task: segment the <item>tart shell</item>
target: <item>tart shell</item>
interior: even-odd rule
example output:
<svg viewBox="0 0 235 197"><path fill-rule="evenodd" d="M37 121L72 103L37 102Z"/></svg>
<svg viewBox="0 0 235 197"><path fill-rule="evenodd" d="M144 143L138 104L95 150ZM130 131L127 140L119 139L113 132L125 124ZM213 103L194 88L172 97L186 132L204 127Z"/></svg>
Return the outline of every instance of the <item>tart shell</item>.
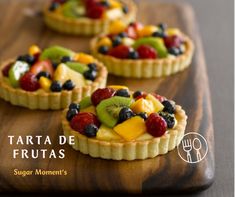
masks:
<svg viewBox="0 0 235 197"><path fill-rule="evenodd" d="M141 78L149 78L167 76L174 74L183 70L187 68L191 64L192 58L194 51L194 45L192 40L188 37L182 33L182 35L185 41L185 52L181 55L177 56L174 58L168 58L139 60L125 60L102 54L97 52L96 47L96 43L100 36L93 38L91 42L91 51L94 56L98 59L105 64L110 74L126 77Z"/></svg>
<svg viewBox="0 0 235 197"><path fill-rule="evenodd" d="M32 92L26 91L22 89L18 88L14 88L8 83L4 79L1 71L0 74L0 97L6 101L7 101L14 105L25 107L30 109L53 110L57 110L66 108L71 102L75 102L80 101L83 97L91 95L97 88L102 88L106 86L107 74L107 70L101 62L95 61L97 65L98 69L98 73L97 77L94 82L90 84L83 87L75 88L70 91L64 91L56 93L52 92L47 92L43 90L39 89L38 91ZM0 66L0 70L6 65L14 61L13 60L9 60L4 62Z"/></svg>
<svg viewBox="0 0 235 197"><path fill-rule="evenodd" d="M56 31L67 34L78 35L91 36L96 35L102 32L106 32L110 26L111 20L103 19L104 20L98 19L81 18L79 19L72 19L64 17L62 15L52 12L48 11L48 6L46 6L43 11L44 15L44 20L47 26ZM137 11L137 7L136 6L132 0L122 0L122 2L126 4L129 8L129 12L119 19L121 20L128 24L129 23L135 20Z"/></svg>
<svg viewBox="0 0 235 197"><path fill-rule="evenodd" d="M91 157L98 158L117 160L131 160L152 158L161 155L165 154L169 151L173 150L177 146L178 146L182 139L183 138L187 122L187 116L181 106L176 105L176 114L178 122L176 127L165 134L161 137L155 138L149 140L137 141L126 142L126 141L119 142L115 141L103 141L93 138L89 138L75 131L71 128L69 123L66 119L67 110L64 110L62 117L62 125L64 134L68 139L70 135L71 136L75 136L75 143L71 146L76 150L81 152L81 153L90 155Z"/></svg>

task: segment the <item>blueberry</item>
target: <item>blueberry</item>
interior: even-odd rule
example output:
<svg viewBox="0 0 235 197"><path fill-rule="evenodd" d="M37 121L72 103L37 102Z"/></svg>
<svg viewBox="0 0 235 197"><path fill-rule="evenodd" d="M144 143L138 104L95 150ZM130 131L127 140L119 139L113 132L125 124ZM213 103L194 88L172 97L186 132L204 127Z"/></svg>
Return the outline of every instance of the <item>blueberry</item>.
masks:
<svg viewBox="0 0 235 197"><path fill-rule="evenodd" d="M97 72L93 70L87 70L89 71L85 71L83 74L85 78L89 80L94 81L97 75Z"/></svg>
<svg viewBox="0 0 235 197"><path fill-rule="evenodd" d="M75 88L75 84L71 81L73 80L70 80L70 79L66 81L63 85L63 89L67 90L71 90Z"/></svg>
<svg viewBox="0 0 235 197"><path fill-rule="evenodd" d="M129 99L130 96L129 91L126 89L120 89L116 91L115 96L128 97Z"/></svg>
<svg viewBox="0 0 235 197"><path fill-rule="evenodd" d="M166 121L168 129L169 128L173 128L175 124L175 119L173 115L168 113L162 112L160 112L159 115Z"/></svg>
<svg viewBox="0 0 235 197"><path fill-rule="evenodd" d="M66 119L69 121L71 121L73 117L79 113L77 109L69 109L66 115Z"/></svg>
<svg viewBox="0 0 235 197"><path fill-rule="evenodd" d="M52 2L49 8L49 11L54 11L58 8L60 4L56 2Z"/></svg>
<svg viewBox="0 0 235 197"><path fill-rule="evenodd" d="M152 36L155 37L165 38L166 37L166 33L165 32L161 32L157 31L153 33Z"/></svg>
<svg viewBox="0 0 235 197"><path fill-rule="evenodd" d="M145 120L147 120L148 116L147 117L147 113L143 112L139 113L136 115L139 116Z"/></svg>
<svg viewBox="0 0 235 197"><path fill-rule="evenodd" d="M80 111L80 107L79 103L71 103L69 106L70 111L71 109L75 109L79 112Z"/></svg>
<svg viewBox="0 0 235 197"><path fill-rule="evenodd" d="M37 77L38 81L40 78L41 77L45 77L49 79L51 78L51 77L49 73L45 71L42 71L38 73L36 77Z"/></svg>
<svg viewBox="0 0 235 197"><path fill-rule="evenodd" d="M112 44L113 47L115 47L121 44L122 42L122 41L121 37L117 36L115 37L114 38Z"/></svg>
<svg viewBox="0 0 235 197"><path fill-rule="evenodd" d="M126 32L122 32L118 34L119 37L124 38L128 36Z"/></svg>
<svg viewBox="0 0 235 197"><path fill-rule="evenodd" d="M125 14L126 14L130 11L129 10L128 6L123 6L123 8L122 9Z"/></svg>
<svg viewBox="0 0 235 197"><path fill-rule="evenodd" d="M88 68L93 71L97 71L97 65L94 63L90 63L89 65L88 63Z"/></svg>
<svg viewBox="0 0 235 197"><path fill-rule="evenodd" d="M130 59L138 59L139 57L139 56L138 52L133 50L134 51L130 51L128 57Z"/></svg>
<svg viewBox="0 0 235 197"><path fill-rule="evenodd" d="M163 112L167 112L171 114L175 113L175 108L174 103L173 105L170 101L166 100L161 103L165 106L164 107Z"/></svg>
<svg viewBox="0 0 235 197"><path fill-rule="evenodd" d="M143 93L140 91L135 91L133 94L133 98L137 98L137 97L142 95Z"/></svg>
<svg viewBox="0 0 235 197"><path fill-rule="evenodd" d="M64 63L72 61L71 57L69 56L64 56L61 58L61 62Z"/></svg>
<svg viewBox="0 0 235 197"><path fill-rule="evenodd" d="M57 81L53 81L50 88L52 92L61 92L62 90L62 86L61 82Z"/></svg>
<svg viewBox="0 0 235 197"><path fill-rule="evenodd" d="M87 125L84 129L84 134L88 137L95 137L97 133L98 129L96 125L92 124Z"/></svg>
<svg viewBox="0 0 235 197"><path fill-rule="evenodd" d="M99 53L103 54L107 54L109 50L110 49L106 46L100 46L98 50Z"/></svg>
<svg viewBox="0 0 235 197"><path fill-rule="evenodd" d="M158 26L162 31L165 31L167 28L167 24L163 23L159 23Z"/></svg>
<svg viewBox="0 0 235 197"><path fill-rule="evenodd" d="M119 118L118 122L121 123L129 119L135 115L131 109L129 108L124 107L124 108L121 109L119 113Z"/></svg>
<svg viewBox="0 0 235 197"><path fill-rule="evenodd" d="M26 55L22 55L17 58L17 60L26 62L31 65L35 63L35 57L28 54L24 54Z"/></svg>
<svg viewBox="0 0 235 197"><path fill-rule="evenodd" d="M108 0L103 0L99 3L103 6L106 7L110 7L110 4Z"/></svg>
<svg viewBox="0 0 235 197"><path fill-rule="evenodd" d="M173 47L172 47L168 49L168 52L173 55L176 56L180 55L182 52L179 48Z"/></svg>

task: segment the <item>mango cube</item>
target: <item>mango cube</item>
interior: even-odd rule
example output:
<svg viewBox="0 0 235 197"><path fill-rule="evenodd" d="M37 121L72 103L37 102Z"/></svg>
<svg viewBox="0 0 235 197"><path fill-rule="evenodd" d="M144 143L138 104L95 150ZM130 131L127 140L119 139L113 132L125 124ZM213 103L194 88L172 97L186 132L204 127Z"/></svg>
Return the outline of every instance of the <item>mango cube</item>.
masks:
<svg viewBox="0 0 235 197"><path fill-rule="evenodd" d="M51 83L52 83L50 79L47 78L42 76L43 77L40 77L39 81L40 87L46 91L49 91L50 89Z"/></svg>
<svg viewBox="0 0 235 197"><path fill-rule="evenodd" d="M120 20L116 20L112 22L109 29L109 33L112 34L118 34L124 31L126 27L126 24L122 21Z"/></svg>
<svg viewBox="0 0 235 197"><path fill-rule="evenodd" d="M94 58L90 55L83 53L79 53L75 55L74 60L84 64L89 64L94 62Z"/></svg>
<svg viewBox="0 0 235 197"><path fill-rule="evenodd" d="M158 112L163 110L164 106L165 105L161 104L161 102L151 94L148 94L145 99L148 101L153 103L154 108L154 112Z"/></svg>
<svg viewBox="0 0 235 197"><path fill-rule="evenodd" d="M114 130L110 128L105 126L106 125L101 125L97 133L96 138L100 140L110 141L111 140L120 140L122 139Z"/></svg>
<svg viewBox="0 0 235 197"><path fill-rule="evenodd" d="M166 31L168 36L179 35L181 35L181 33L179 29L175 28L168 28Z"/></svg>
<svg viewBox="0 0 235 197"><path fill-rule="evenodd" d="M149 93L146 97L146 100L150 102L152 102L152 103L154 107L154 112L158 112L163 110L164 107L159 100L152 95L150 94Z"/></svg>
<svg viewBox="0 0 235 197"><path fill-rule="evenodd" d="M143 99L145 98L141 98L139 99L131 105L131 107L132 111L136 113L145 112L149 115L150 114L154 112L155 112L153 103L148 101L149 100Z"/></svg>
<svg viewBox="0 0 235 197"><path fill-rule="evenodd" d="M145 124L144 119L138 116L136 116L134 117L129 119L120 124L113 128L115 132L127 141L131 141L137 138L141 135L146 132L146 128Z"/></svg>
<svg viewBox="0 0 235 197"><path fill-rule="evenodd" d="M98 41L97 45L97 49L98 48L102 46L112 47L110 46L112 46L112 42L110 38L106 37L105 37L103 38L102 38Z"/></svg>
<svg viewBox="0 0 235 197"><path fill-rule="evenodd" d="M80 112L84 112L91 113L95 115L96 115L96 108L94 106L90 106L86 108L80 110Z"/></svg>
<svg viewBox="0 0 235 197"><path fill-rule="evenodd" d="M123 89L127 89L128 91L129 88L125 86L113 85L109 85L108 87L113 89L116 90Z"/></svg>
<svg viewBox="0 0 235 197"><path fill-rule="evenodd" d="M157 26L149 25L147 26L146 26L139 30L138 33L139 37L151 36L154 32L158 31L158 27Z"/></svg>

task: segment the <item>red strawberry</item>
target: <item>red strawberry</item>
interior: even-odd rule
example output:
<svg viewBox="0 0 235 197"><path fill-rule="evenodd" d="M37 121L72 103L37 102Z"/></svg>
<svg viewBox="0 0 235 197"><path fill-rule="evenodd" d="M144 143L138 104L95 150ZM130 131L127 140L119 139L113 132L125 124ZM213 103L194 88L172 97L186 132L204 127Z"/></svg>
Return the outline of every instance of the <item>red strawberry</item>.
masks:
<svg viewBox="0 0 235 197"><path fill-rule="evenodd" d="M35 91L39 89L40 87L40 86L37 80L36 75L30 72L25 73L21 78L20 81L20 86L23 90L30 91Z"/></svg>
<svg viewBox="0 0 235 197"><path fill-rule="evenodd" d="M155 93L152 93L153 96L161 102L165 101L166 99L166 98L162 96Z"/></svg>
<svg viewBox="0 0 235 197"><path fill-rule="evenodd" d="M130 49L128 46L124 45L118 45L118 46L111 49L108 53L108 55L118 58L123 59L125 59L129 57Z"/></svg>
<svg viewBox="0 0 235 197"><path fill-rule="evenodd" d="M85 134L84 131L86 126L90 124L93 124L97 126L98 128L100 125L100 123L98 119L94 114L85 112L82 112L78 114L73 117L70 123L71 128L75 130L76 131L80 132L81 134Z"/></svg>
<svg viewBox="0 0 235 197"><path fill-rule="evenodd" d="M167 124L165 120L159 115L156 113L152 113L148 118L145 123L147 128L147 132L151 134L152 136L156 137L160 137L165 134L165 133L167 129Z"/></svg>
<svg viewBox="0 0 235 197"><path fill-rule="evenodd" d="M96 0L84 0L84 3L87 9L90 7L92 7L96 5L97 5L98 1Z"/></svg>
<svg viewBox="0 0 235 197"><path fill-rule="evenodd" d="M106 9L102 6L97 4L98 5L92 5L94 6L87 7L87 17L94 19L100 19L102 16L105 10Z"/></svg>
<svg viewBox="0 0 235 197"><path fill-rule="evenodd" d="M44 61L39 61L34 64L30 69L30 73L31 72L36 75L42 71L48 72L52 78L54 71L51 61L47 60L42 60Z"/></svg>
<svg viewBox="0 0 235 197"><path fill-rule="evenodd" d="M152 47L148 45L142 45L138 47L137 50L139 54L139 58L142 59L155 59L157 58L157 54L156 50Z"/></svg>
<svg viewBox="0 0 235 197"><path fill-rule="evenodd" d="M2 69L2 72L3 76L8 77L9 75L9 71L12 65L12 63L11 63L7 65Z"/></svg>
<svg viewBox="0 0 235 197"><path fill-rule="evenodd" d="M169 48L176 47L176 48L180 47L180 46L182 42L181 38L179 36L175 35L171 36L169 36L164 38L164 42L167 48Z"/></svg>
<svg viewBox="0 0 235 197"><path fill-rule="evenodd" d="M143 24L138 22L136 22L131 24L126 28L125 32L126 32L128 37L135 39L138 37L137 32L139 30L143 28Z"/></svg>
<svg viewBox="0 0 235 197"><path fill-rule="evenodd" d="M98 89L93 93L91 97L92 102L96 107L102 100L107 99L113 96L114 96L115 92L115 90L111 88L104 88L102 89L100 88Z"/></svg>

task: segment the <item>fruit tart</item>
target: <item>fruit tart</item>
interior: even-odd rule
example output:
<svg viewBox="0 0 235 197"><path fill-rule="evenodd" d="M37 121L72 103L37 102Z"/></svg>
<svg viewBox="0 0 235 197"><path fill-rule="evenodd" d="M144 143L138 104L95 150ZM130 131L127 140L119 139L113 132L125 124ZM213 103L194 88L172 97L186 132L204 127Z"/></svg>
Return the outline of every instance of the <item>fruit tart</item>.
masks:
<svg viewBox="0 0 235 197"><path fill-rule="evenodd" d="M74 135L75 141L73 148L85 154L89 154L91 157L118 160L131 160L152 158L166 153L172 150L179 144L183 137L187 121L187 117L184 110L180 106L175 104L174 102L154 93L148 93L140 91L132 92L125 86L107 86L109 87L97 89L90 97L86 97L79 103L72 103L64 112L62 118L62 123L64 134L67 138Z"/></svg>
<svg viewBox="0 0 235 197"><path fill-rule="evenodd" d="M106 31L112 21L117 19L128 23L135 20L136 14L136 7L132 0L70 0L53 0L49 6L44 9L44 19L46 24L51 28L59 32L70 34L79 35L91 36Z"/></svg>
<svg viewBox="0 0 235 197"><path fill-rule="evenodd" d="M2 63L0 67L1 70L0 75L0 97L14 105L23 106L32 109L41 109L45 110L50 109L56 110L65 108L72 102L81 100L84 97L88 96L98 88L105 87L107 75L107 69L99 62L90 55L83 53L76 53L73 51L60 46L52 46L42 50L36 45L32 45L29 49L28 53Z"/></svg>
<svg viewBox="0 0 235 197"><path fill-rule="evenodd" d="M98 36L91 41L91 50L93 55L107 66L109 73L119 76L141 78L146 78L166 76L176 73L183 70L190 65L194 49L194 45L191 39L183 33L177 28L168 28L167 25L162 23L157 25L144 25L138 22L131 23L127 26L121 21L114 21L110 27L109 33Z"/></svg>

